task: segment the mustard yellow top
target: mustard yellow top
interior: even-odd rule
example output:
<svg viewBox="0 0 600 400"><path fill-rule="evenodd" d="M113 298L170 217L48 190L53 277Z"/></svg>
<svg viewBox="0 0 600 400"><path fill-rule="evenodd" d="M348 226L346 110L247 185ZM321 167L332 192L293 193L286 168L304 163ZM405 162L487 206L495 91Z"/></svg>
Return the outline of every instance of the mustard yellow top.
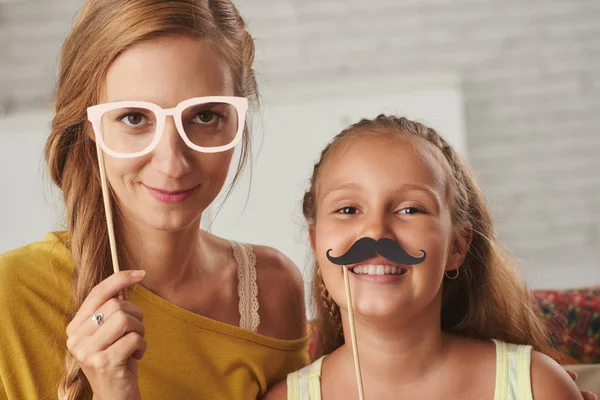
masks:
<svg viewBox="0 0 600 400"><path fill-rule="evenodd" d="M287 374L308 364L307 338L292 341L275 339L207 318L180 308L139 285L129 290L129 300L142 308L146 330L147 351L139 364L139 383L144 400L161 399L254 399L266 392L267 387L285 378ZM49 233L44 240L0 255L0 399L56 399L57 384L64 370L68 316L74 306L71 287L73 267L69 251L61 241L65 236L60 233Z"/></svg>

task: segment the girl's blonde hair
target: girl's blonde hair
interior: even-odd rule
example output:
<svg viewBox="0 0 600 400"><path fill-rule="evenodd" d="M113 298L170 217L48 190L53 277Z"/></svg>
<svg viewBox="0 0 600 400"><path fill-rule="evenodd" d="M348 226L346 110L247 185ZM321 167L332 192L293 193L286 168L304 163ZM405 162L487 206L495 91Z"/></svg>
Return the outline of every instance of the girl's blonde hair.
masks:
<svg viewBox="0 0 600 400"><path fill-rule="evenodd" d="M322 152L319 161L315 164L309 188L305 193L303 203L303 213L309 224L315 224L317 211L316 192L320 171L331 155L340 144L353 138L380 133L397 135L412 139L415 146L424 145L430 148L446 171L452 220L455 231L469 226L472 231L472 239L457 280L444 279L440 327L444 330L475 338L494 338L517 344L530 344L535 349L546 353L550 351L543 321L533 299L507 252L501 245L493 228L491 216L483 195L470 169L453 148L434 130L416 122L393 116L380 115L373 120L364 119L339 133ZM315 265L312 284L312 299L316 314L316 322L320 343L317 356L330 353L344 344L340 310L338 305L333 302L321 277L319 266Z"/></svg>
<svg viewBox="0 0 600 400"><path fill-rule="evenodd" d="M74 264L73 285L75 305L73 316L93 287L112 273L112 267L106 222L104 215L99 171L94 142L88 137L87 107L98 103L100 92L110 65L119 54L137 43L164 35L182 34L211 41L227 63L233 76L235 96L249 97L251 104L257 104L257 87L252 67L255 50L253 40L235 6L228 0L185 0L159 1L137 0L88 0L81 9L62 50L56 96L55 115L45 150L45 156L53 182L62 190L66 207L70 250ZM91 398L91 388L75 359L67 353L65 373L59 384L58 393L60 399ZM234 181L236 182L250 155L249 131L245 128L240 159ZM227 194L234 188L231 184Z"/></svg>

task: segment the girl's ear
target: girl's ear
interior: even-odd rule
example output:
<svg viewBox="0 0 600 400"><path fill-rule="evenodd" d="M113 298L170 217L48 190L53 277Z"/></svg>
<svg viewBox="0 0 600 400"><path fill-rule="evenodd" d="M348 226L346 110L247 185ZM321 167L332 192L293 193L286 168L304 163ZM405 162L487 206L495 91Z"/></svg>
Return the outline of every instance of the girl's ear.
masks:
<svg viewBox="0 0 600 400"><path fill-rule="evenodd" d="M452 250L446 267L446 271L458 269L462 265L470 247L473 233L471 224L467 222L467 224L457 231L454 237L452 246Z"/></svg>
<svg viewBox="0 0 600 400"><path fill-rule="evenodd" d="M315 225L313 224L312 223L309 227L309 239L311 248L314 254L316 247L316 240Z"/></svg>

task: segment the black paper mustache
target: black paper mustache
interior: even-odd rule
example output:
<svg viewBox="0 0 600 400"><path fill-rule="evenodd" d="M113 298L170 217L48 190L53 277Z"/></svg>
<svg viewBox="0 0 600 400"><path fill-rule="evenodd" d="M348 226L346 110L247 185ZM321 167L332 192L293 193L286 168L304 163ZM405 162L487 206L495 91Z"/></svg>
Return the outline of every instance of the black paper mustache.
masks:
<svg viewBox="0 0 600 400"><path fill-rule="evenodd" d="M419 250L423 253L421 257L414 257L408 253L395 241L389 238L381 238L378 240L368 237L363 237L355 242L346 253L339 257L334 257L330 256L331 248L327 251L326 256L332 263L345 266L359 263L371 258L376 252L388 260L398 264L411 265L421 264L426 258L426 252L423 250Z"/></svg>

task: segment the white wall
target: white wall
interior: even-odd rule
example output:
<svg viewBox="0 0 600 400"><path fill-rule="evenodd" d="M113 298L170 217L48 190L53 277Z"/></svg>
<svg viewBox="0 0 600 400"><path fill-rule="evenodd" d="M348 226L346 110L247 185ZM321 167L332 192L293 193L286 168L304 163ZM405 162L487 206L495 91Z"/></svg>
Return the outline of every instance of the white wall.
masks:
<svg viewBox="0 0 600 400"><path fill-rule="evenodd" d="M468 141L469 158L490 203L502 237L508 247L522 262L525 275L532 285L540 287L566 287L600 283L600 134L600 2L596 0L565 1L479 0L465 1L437 0L234 0L239 7L257 44L256 68L262 76L289 82L386 75L407 76L442 69L455 71L461 76ZM82 0L22 1L0 5L0 106L9 111L40 108L50 100L56 75L57 54L65 34ZM9 140L0 138L0 144Z"/></svg>
<svg viewBox="0 0 600 400"><path fill-rule="evenodd" d="M262 81L262 107L255 131L254 150L255 168L252 177L252 189L247 207L242 214L248 193L249 173L244 175L240 184L211 226L213 232L230 238L273 246L285 252L300 266L304 265L306 248L303 243L304 231L298 206L314 163L319 152L333 136L346 126L362 117L373 117L382 112L394 112L407 115L440 128L450 142L466 155L466 146L460 85L457 77L448 73L407 78L374 78L366 80L315 82L299 85L286 85ZM43 149L52 115L49 111L15 113L0 120L0 186L3 190L0 199L0 252L40 239L46 231L61 228L64 212L58 191L51 185L43 158ZM203 220L203 226L207 227L210 217Z"/></svg>
<svg viewBox="0 0 600 400"><path fill-rule="evenodd" d="M255 161L249 197L248 193L249 173L245 174L238 188L226 202L210 228L213 233L232 239L272 246L284 252L301 268L308 279L310 271L305 268L309 261L305 226L301 211L301 201L314 165L321 151L332 138L344 128L364 117L372 118L381 113L394 113L422 121L436 129L466 157L466 136L464 124L463 104L459 79L453 74L429 74L424 76L404 77L387 77L347 80L311 81L298 84L278 84L274 82L261 82L263 100L262 109L263 117L256 129Z"/></svg>
<svg viewBox="0 0 600 400"><path fill-rule="evenodd" d="M14 114L0 119L0 252L42 239L46 232L57 229L64 210L57 190L51 185L51 181L46 171L43 156L44 145L49 131L49 125L52 115L49 111L37 111Z"/></svg>
<svg viewBox="0 0 600 400"><path fill-rule="evenodd" d="M465 129L461 83L454 74L424 74L411 77L316 81L288 85L264 80L261 84L263 97L261 119L255 120L254 163L251 189L248 193L250 174L244 174L239 185L210 226L214 233L237 240L273 246L286 254L308 275L309 270L305 269L309 262L305 225L300 210L301 200L314 164L321 150L332 137L347 125L363 117L373 117L382 112L394 112L427 123L436 129L468 159L467 143L470 136ZM51 113L41 111L15 114L0 119L0 231L0 252L41 239L45 232L62 227L63 206L56 190L52 188L43 163L43 147L47 136ZM525 276L532 287L576 287L598 282L599 276L592 253L580 253L575 263L569 253L554 258L565 265L564 269L531 268L535 261L516 253L523 263ZM202 227L207 228L215 209L207 211Z"/></svg>

